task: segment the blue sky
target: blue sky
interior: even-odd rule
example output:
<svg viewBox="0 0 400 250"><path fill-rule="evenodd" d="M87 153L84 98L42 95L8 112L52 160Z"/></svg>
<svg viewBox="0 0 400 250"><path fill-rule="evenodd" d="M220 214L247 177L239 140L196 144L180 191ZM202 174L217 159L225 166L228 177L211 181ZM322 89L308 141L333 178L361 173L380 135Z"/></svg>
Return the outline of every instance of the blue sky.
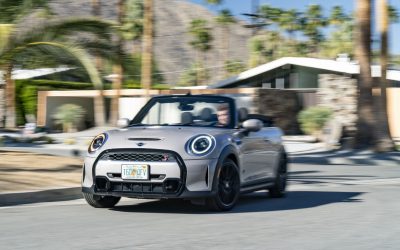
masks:
<svg viewBox="0 0 400 250"><path fill-rule="evenodd" d="M355 7L355 0L257 0L261 4L268 4L273 6L282 8L287 9L294 8L300 10L305 10L306 7L311 4L318 4L322 6L324 10L326 15L328 15L329 11L333 6L340 5L349 13L353 11ZM251 4L253 0L224 0L224 3L219 7L215 7L208 5L204 4L206 0L189 0L192 2L203 5L213 11L217 8L221 9L226 8L230 9L238 18L245 19L241 14L251 12ZM391 52L396 54L400 54L400 35L395 36L394 34L400 34L400 23L393 25L391 25L391 36L390 40ZM393 5L400 11L400 0L388 0Z"/></svg>

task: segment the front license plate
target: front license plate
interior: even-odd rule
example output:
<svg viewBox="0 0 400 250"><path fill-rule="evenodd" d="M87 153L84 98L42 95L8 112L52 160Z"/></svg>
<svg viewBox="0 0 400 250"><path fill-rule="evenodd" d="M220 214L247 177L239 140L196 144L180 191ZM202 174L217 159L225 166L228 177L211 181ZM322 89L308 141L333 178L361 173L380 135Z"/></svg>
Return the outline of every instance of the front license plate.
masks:
<svg viewBox="0 0 400 250"><path fill-rule="evenodd" d="M126 164L128 165L122 165L121 170L121 175L122 179L137 180L148 180L149 178L149 166L147 165L130 165Z"/></svg>

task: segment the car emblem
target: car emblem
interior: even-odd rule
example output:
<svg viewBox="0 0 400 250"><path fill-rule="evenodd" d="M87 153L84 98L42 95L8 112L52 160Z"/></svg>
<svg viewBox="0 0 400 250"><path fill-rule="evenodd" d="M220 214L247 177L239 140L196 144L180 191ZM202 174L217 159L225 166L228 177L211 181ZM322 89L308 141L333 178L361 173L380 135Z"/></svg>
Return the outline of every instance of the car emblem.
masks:
<svg viewBox="0 0 400 250"><path fill-rule="evenodd" d="M142 142L137 143L135 144L140 147L146 144Z"/></svg>

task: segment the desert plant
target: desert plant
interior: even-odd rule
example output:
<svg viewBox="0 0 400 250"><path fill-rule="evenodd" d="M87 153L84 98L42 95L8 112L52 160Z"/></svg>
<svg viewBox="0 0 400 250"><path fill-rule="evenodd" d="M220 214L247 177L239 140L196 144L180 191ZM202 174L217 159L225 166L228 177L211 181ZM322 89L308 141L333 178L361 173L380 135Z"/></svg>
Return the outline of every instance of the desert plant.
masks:
<svg viewBox="0 0 400 250"><path fill-rule="evenodd" d="M58 107L56 112L53 116L58 124L62 124L64 133L65 132L71 132L76 131L77 125L81 122L84 117L86 112L85 111L81 106L73 104L65 104L59 107Z"/></svg>
<svg viewBox="0 0 400 250"><path fill-rule="evenodd" d="M307 134L316 136L317 138L318 139L324 126L331 117L333 113L331 109L324 107L320 107L314 106L316 107L311 107L304 110L299 113L298 118L302 131Z"/></svg>

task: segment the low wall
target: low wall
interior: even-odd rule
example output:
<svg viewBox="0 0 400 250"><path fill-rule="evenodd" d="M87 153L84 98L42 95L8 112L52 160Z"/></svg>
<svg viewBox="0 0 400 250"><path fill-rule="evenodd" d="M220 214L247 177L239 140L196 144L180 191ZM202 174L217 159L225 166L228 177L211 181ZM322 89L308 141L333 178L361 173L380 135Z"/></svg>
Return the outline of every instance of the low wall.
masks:
<svg viewBox="0 0 400 250"><path fill-rule="evenodd" d="M357 117L357 80L350 77L332 74L321 74L319 77L319 88L317 92L318 100L318 106L326 107L332 110L336 119L341 122L341 124L343 127L343 131L345 136L355 136Z"/></svg>

